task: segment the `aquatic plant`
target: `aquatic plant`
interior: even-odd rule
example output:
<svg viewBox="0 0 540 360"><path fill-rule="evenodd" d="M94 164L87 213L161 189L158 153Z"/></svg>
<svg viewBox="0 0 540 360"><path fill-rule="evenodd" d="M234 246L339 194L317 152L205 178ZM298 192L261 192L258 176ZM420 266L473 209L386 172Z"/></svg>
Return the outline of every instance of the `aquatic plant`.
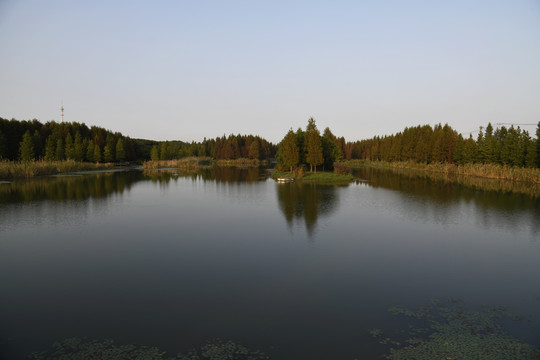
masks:
<svg viewBox="0 0 540 360"><path fill-rule="evenodd" d="M92 340L77 338L70 338L59 342L55 342L50 350L33 353L29 355L29 359L34 360L85 360L89 359L112 360L267 360L271 358L260 351L250 349L239 344L229 341L214 340L207 343L199 349L194 349L185 354L180 353L172 357L165 357L166 353L155 347L128 345L116 345L113 340Z"/></svg>
<svg viewBox="0 0 540 360"><path fill-rule="evenodd" d="M164 353L155 347L151 347L130 345L116 345L113 340L107 340L101 341L76 338L70 338L59 342L55 342L51 350L34 353L29 356L31 360L85 360L90 359L121 360L162 360Z"/></svg>
<svg viewBox="0 0 540 360"><path fill-rule="evenodd" d="M239 344L229 341L224 342L220 340L216 340L209 342L203 346L198 350L192 350L185 354L177 354L177 360L263 360L270 359L270 357L259 351L255 350L251 350Z"/></svg>
<svg viewBox="0 0 540 360"><path fill-rule="evenodd" d="M521 359L525 360L540 359L540 350L509 335L502 325L502 318L521 319L502 307L483 307L476 309L463 307L456 299L450 299L447 306L436 300L431 301L428 305L415 311L396 307L389 309L392 314L404 316L427 322L427 326L418 328L411 325L406 333L409 338L402 341L396 341L384 336L380 329L371 329L369 333L383 344L390 344L399 347L390 349L390 353L385 356L386 359L399 360L465 359L494 360Z"/></svg>

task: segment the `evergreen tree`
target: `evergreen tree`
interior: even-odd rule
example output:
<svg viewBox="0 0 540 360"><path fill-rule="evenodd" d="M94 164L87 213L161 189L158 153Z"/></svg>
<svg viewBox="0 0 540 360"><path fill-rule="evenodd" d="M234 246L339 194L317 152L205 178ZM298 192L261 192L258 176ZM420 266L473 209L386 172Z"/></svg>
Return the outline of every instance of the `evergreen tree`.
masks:
<svg viewBox="0 0 540 360"><path fill-rule="evenodd" d="M536 135L536 147L537 161L536 165L539 169L540 167L540 121L539 121L537 126Z"/></svg>
<svg viewBox="0 0 540 360"><path fill-rule="evenodd" d="M485 163L494 163L497 161L496 150L496 140L493 131L493 126L489 122L485 131L485 138L483 144L479 148L479 152L482 153L482 157Z"/></svg>
<svg viewBox="0 0 540 360"><path fill-rule="evenodd" d="M79 131L77 131L75 137L75 139L73 147L73 156L74 160L79 161L83 161L85 153L82 137Z"/></svg>
<svg viewBox="0 0 540 360"><path fill-rule="evenodd" d="M297 141L296 137L294 133L291 128L282 142L282 146L281 157L282 165L289 167L291 172L293 168L299 164L299 150L297 145Z"/></svg>
<svg viewBox="0 0 540 360"><path fill-rule="evenodd" d="M34 146L34 150L35 156L36 158L40 158L42 156L43 150L43 143L41 137L41 136L38 131L39 130L35 130L33 134L32 139Z"/></svg>
<svg viewBox="0 0 540 360"><path fill-rule="evenodd" d="M465 140L464 145L462 159L463 163L473 163L477 162L477 148L476 143L472 137L472 133L469 138Z"/></svg>
<svg viewBox="0 0 540 360"><path fill-rule="evenodd" d="M105 147L104 150L104 161L106 162L110 162L114 161L115 157L115 151L116 143L115 138L113 134L109 132L106 136L106 140L105 145L108 146L108 152L109 152L108 156L109 160L107 160L105 153Z"/></svg>
<svg viewBox="0 0 540 360"><path fill-rule="evenodd" d="M456 164L460 165L464 164L464 156L463 158L464 146L465 142L462 135L460 134L457 139L456 145L455 149L453 162Z"/></svg>
<svg viewBox="0 0 540 360"><path fill-rule="evenodd" d="M94 162L94 158L95 146L93 140L90 140L86 149L86 153L85 157L86 161L90 162Z"/></svg>
<svg viewBox="0 0 540 360"><path fill-rule="evenodd" d="M483 132L483 128L481 125L479 131L478 136L476 142L477 153L476 157L476 161L480 163L485 163L484 151L483 151L486 145L486 144Z"/></svg>
<svg viewBox="0 0 540 360"><path fill-rule="evenodd" d="M306 162L306 157L305 136L305 132L299 127L296 132L295 134L297 147L298 147L299 155L299 164L305 164Z"/></svg>
<svg viewBox="0 0 540 360"><path fill-rule="evenodd" d="M154 145L151 149L150 156L152 161L158 161L160 158L159 153L159 149L158 145Z"/></svg>
<svg viewBox="0 0 540 360"><path fill-rule="evenodd" d="M111 148L108 143L104 146L103 157L104 162L113 162L114 160L114 156Z"/></svg>
<svg viewBox="0 0 540 360"><path fill-rule="evenodd" d="M65 141L65 157L72 160L75 159L75 154L73 142L73 138L72 138L70 133L69 132L66 136Z"/></svg>
<svg viewBox="0 0 540 360"><path fill-rule="evenodd" d="M62 139L58 139L57 142L55 153L55 159L59 161L65 160L65 151L64 144Z"/></svg>
<svg viewBox="0 0 540 360"><path fill-rule="evenodd" d="M324 161L323 163L325 169L332 169L334 162L342 158L342 154L337 144L337 139L332 133L328 127L327 127L323 133L321 140Z"/></svg>
<svg viewBox="0 0 540 360"><path fill-rule="evenodd" d="M52 161L56 159L56 151L57 141L55 135L51 135L47 138L46 142L45 151L45 160L50 161Z"/></svg>
<svg viewBox="0 0 540 360"><path fill-rule="evenodd" d="M125 161L125 151L123 142L121 138L119 138L116 145L116 161L122 162Z"/></svg>
<svg viewBox="0 0 540 360"><path fill-rule="evenodd" d="M537 146L536 141L530 138L527 144L526 158L526 162L525 163L526 167L533 168L537 166L538 159Z"/></svg>
<svg viewBox="0 0 540 360"><path fill-rule="evenodd" d="M19 159L24 162L28 162L34 160L35 155L34 150L34 145L32 137L30 133L30 131L26 131L23 136L23 138L21 142L20 143L19 155Z"/></svg>
<svg viewBox="0 0 540 360"><path fill-rule="evenodd" d="M0 129L0 160L6 159L7 157L7 140L3 132Z"/></svg>
<svg viewBox="0 0 540 360"><path fill-rule="evenodd" d="M313 171L313 167L315 167L315 173L317 165L322 164L324 160L323 156L321 139L320 138L320 134L316 126L313 118L308 119L308 125L306 131L306 160L310 167L310 171Z"/></svg>
<svg viewBox="0 0 540 360"><path fill-rule="evenodd" d="M93 161L97 163L102 161L102 154L100 146L97 144L94 145L94 150Z"/></svg>
<svg viewBox="0 0 540 360"><path fill-rule="evenodd" d="M197 155L198 157L202 157L206 156L206 148L204 143L202 143L197 146Z"/></svg>
<svg viewBox="0 0 540 360"><path fill-rule="evenodd" d="M260 157L260 153L259 144L258 140L255 139L251 144L249 150L249 158L254 159L259 159Z"/></svg>

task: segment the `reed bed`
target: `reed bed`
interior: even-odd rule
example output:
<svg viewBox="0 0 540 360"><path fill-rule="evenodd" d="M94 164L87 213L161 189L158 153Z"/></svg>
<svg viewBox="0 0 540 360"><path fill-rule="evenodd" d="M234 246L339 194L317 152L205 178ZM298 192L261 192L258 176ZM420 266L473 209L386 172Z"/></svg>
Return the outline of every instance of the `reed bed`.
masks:
<svg viewBox="0 0 540 360"><path fill-rule="evenodd" d="M175 168L196 170L200 167L202 162L210 162L211 160L210 158L202 157L189 157L185 158L172 160L167 160L147 161L143 163L143 168L146 169Z"/></svg>
<svg viewBox="0 0 540 360"><path fill-rule="evenodd" d="M52 161L39 160L35 161L24 162L6 161L0 161L0 179L5 179L28 178L39 176L52 175L61 173L83 171L109 169L114 167L114 164L110 163L106 163L102 164L98 163L78 162L73 160L57 161Z"/></svg>
<svg viewBox="0 0 540 360"><path fill-rule="evenodd" d="M444 163L433 163L429 164L412 162L413 161L395 162L376 161L354 160L340 162L340 165L350 166L351 168L368 165L392 168L418 170L437 173L441 173L446 175L469 176L491 179L495 179L529 183L534 184L540 184L540 169L536 168L532 168L514 167L506 165L490 164L470 164L459 165Z"/></svg>
<svg viewBox="0 0 540 360"><path fill-rule="evenodd" d="M216 161L216 165L221 166L225 166L246 167L257 167L261 165L261 161L257 159L240 158L238 159L233 159L229 160L221 159Z"/></svg>

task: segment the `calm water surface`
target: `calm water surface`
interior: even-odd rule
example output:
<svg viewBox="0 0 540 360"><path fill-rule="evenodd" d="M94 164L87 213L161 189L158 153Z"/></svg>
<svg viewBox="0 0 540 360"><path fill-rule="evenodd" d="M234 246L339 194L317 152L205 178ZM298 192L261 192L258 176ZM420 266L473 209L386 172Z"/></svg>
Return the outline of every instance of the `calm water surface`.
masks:
<svg viewBox="0 0 540 360"><path fill-rule="evenodd" d="M0 358L18 359L33 351L48 349L53 341L71 337L108 338L117 342L156 346L172 354L202 345L211 338L232 340L270 354L273 359L337 359L376 358L389 350L368 334L370 328L398 327L403 321L386 312L392 306L417 307L431 299L459 298L470 304L504 305L531 320L512 329L514 335L540 347L540 196L514 195L499 191L489 191L376 169L358 170L357 177L366 180L339 187L318 185L276 184L263 169L239 170L231 168L219 168L187 175L163 171L136 171L46 178L0 184Z"/></svg>

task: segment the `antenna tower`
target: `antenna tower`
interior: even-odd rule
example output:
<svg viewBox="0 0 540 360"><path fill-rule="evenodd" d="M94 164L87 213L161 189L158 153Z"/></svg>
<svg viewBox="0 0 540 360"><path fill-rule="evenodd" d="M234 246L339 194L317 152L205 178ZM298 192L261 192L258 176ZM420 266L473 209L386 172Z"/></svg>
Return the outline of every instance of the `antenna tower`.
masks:
<svg viewBox="0 0 540 360"><path fill-rule="evenodd" d="M63 101L60 109L61 111L61 122L65 121L64 120L64 112Z"/></svg>

